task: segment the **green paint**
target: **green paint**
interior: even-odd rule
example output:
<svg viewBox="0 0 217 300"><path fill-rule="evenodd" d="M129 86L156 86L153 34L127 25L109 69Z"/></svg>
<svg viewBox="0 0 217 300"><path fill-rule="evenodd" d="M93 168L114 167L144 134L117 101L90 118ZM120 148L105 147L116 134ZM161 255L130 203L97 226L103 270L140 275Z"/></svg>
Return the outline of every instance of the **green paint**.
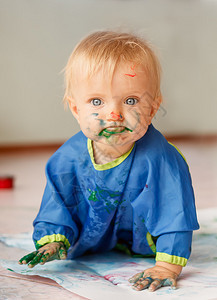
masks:
<svg viewBox="0 0 217 300"><path fill-rule="evenodd" d="M95 202L99 201L96 196L96 191L91 191L91 194L88 199L90 201L94 201Z"/></svg>
<svg viewBox="0 0 217 300"><path fill-rule="evenodd" d="M32 272L32 270L26 270L24 271L20 271L20 273L25 275L27 273Z"/></svg>
<svg viewBox="0 0 217 300"><path fill-rule="evenodd" d="M64 246L62 246L59 251L60 260L61 259L66 258L67 254L67 252Z"/></svg>
<svg viewBox="0 0 217 300"><path fill-rule="evenodd" d="M119 192L114 192L112 193L108 192L110 197L113 198L117 197L121 195Z"/></svg>
<svg viewBox="0 0 217 300"><path fill-rule="evenodd" d="M122 195L121 194L121 193L116 191L112 192L109 192L111 191L100 189L97 185L96 190L99 194L100 196L104 198L107 197L114 198Z"/></svg>
<svg viewBox="0 0 217 300"><path fill-rule="evenodd" d="M12 272L13 272L15 271L9 268L6 269Z"/></svg>
<svg viewBox="0 0 217 300"><path fill-rule="evenodd" d="M33 267L40 262L41 258L43 254L44 253L38 253L28 264L28 265L31 269Z"/></svg>
<svg viewBox="0 0 217 300"><path fill-rule="evenodd" d="M37 250L43 246L36 241L34 241L35 245L35 246Z"/></svg>
<svg viewBox="0 0 217 300"><path fill-rule="evenodd" d="M105 209L110 215L110 210L106 207Z"/></svg>
<svg viewBox="0 0 217 300"><path fill-rule="evenodd" d="M29 262L30 261L37 255L38 251L33 251L35 252L32 252L29 254L23 257L19 260L19 264L20 262L22 264L24 261L24 264Z"/></svg>
<svg viewBox="0 0 217 300"><path fill-rule="evenodd" d="M99 136L103 136L107 138L111 137L113 134L119 134L125 132L126 130L132 132L132 130L126 127L121 131L120 132L114 131L110 131L106 129L103 129L99 134Z"/></svg>
<svg viewBox="0 0 217 300"><path fill-rule="evenodd" d="M45 263L48 259L50 256L50 254L48 253L44 255L41 257L39 264L40 263Z"/></svg>
<svg viewBox="0 0 217 300"><path fill-rule="evenodd" d="M98 116L98 113L92 113L93 116Z"/></svg>
<svg viewBox="0 0 217 300"><path fill-rule="evenodd" d="M90 201L96 202L98 201L102 201L105 205L105 210L109 213L111 213L111 211L115 210L118 204L120 204L126 200L124 199L125 200L114 199L114 200L111 198L116 198L121 196L121 193L116 191L111 191L100 189L97 185L95 191L93 191L90 189L87 190L90 192L90 195L88 199Z"/></svg>
<svg viewBox="0 0 217 300"><path fill-rule="evenodd" d="M118 204L121 205L124 201L125 203L126 199L122 199L120 200L116 200L115 199L114 204ZM118 196L119 196L119 195L118 194Z"/></svg>

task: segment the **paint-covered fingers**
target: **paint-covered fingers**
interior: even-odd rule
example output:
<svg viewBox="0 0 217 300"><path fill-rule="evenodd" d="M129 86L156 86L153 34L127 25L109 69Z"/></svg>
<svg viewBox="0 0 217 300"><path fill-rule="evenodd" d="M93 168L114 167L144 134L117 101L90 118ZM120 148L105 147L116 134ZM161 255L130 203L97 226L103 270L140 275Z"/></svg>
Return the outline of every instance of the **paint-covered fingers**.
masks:
<svg viewBox="0 0 217 300"><path fill-rule="evenodd" d="M152 283L151 283L149 287L149 291L155 291L161 287L164 286L169 286L173 289L176 289L177 287L177 283L176 279L172 278L167 278L162 280L158 279L154 279Z"/></svg>
<svg viewBox="0 0 217 300"><path fill-rule="evenodd" d="M38 252L34 258L28 263L28 267L31 268L32 268L36 265L39 264L41 259L43 255L43 251L42 253L40 252Z"/></svg>
<svg viewBox="0 0 217 300"><path fill-rule="evenodd" d="M40 265L44 265L45 263L49 261L49 260L52 256L53 254L48 251L44 251L42 256L41 257L40 261L39 262Z"/></svg>
<svg viewBox="0 0 217 300"><path fill-rule="evenodd" d="M146 277L144 278L140 278L135 284L134 282L133 289L140 291L144 289L147 289L153 281L154 280L150 277Z"/></svg>
<svg viewBox="0 0 217 300"><path fill-rule="evenodd" d="M43 246L37 251L35 251L23 257L19 260L19 264L28 264L28 268L33 268L35 265L40 264L42 265L49 261L51 261L57 259L66 259L67 255L67 251L63 243L61 242L53 242L47 244Z"/></svg>
<svg viewBox="0 0 217 300"><path fill-rule="evenodd" d="M129 279L130 284L131 283L135 283L136 282L143 277L144 272L141 272L134 275L134 276Z"/></svg>
<svg viewBox="0 0 217 300"><path fill-rule="evenodd" d="M133 289L140 291L140 290L147 289L148 287L149 291L155 291L161 287L164 286L171 286L172 289L175 289L177 285L177 281L178 275L174 272L164 267L160 266L156 266L154 267L146 270L146 271L139 273L134 276L129 280L133 285Z"/></svg>
<svg viewBox="0 0 217 300"><path fill-rule="evenodd" d="M65 260L67 257L67 251L63 243L61 241L60 245L61 244L59 251L59 259L61 260Z"/></svg>
<svg viewBox="0 0 217 300"><path fill-rule="evenodd" d="M163 287L163 281L159 279L155 278L157 279L154 279L151 283L149 287L149 291L153 292L160 288L162 285Z"/></svg>
<svg viewBox="0 0 217 300"><path fill-rule="evenodd" d="M158 289L163 286L171 286L172 289L176 289L177 285L177 283L175 279L171 278L167 278L162 280L158 278L146 277L145 278L141 278L133 285L133 289L140 291L140 290L147 289L152 292L156 291Z"/></svg>
<svg viewBox="0 0 217 300"><path fill-rule="evenodd" d="M33 251L35 252L32 252L28 254L21 258L18 262L20 264L26 264L28 263L37 255L38 251Z"/></svg>
<svg viewBox="0 0 217 300"><path fill-rule="evenodd" d="M57 259L57 260L61 260L66 259L67 255L67 251L65 247L63 242L53 242L48 244L43 247L43 251L44 249L45 251L41 259L40 264L45 264L43 263L48 262Z"/></svg>
<svg viewBox="0 0 217 300"><path fill-rule="evenodd" d="M176 289L177 287L177 280L174 278L167 278L163 280L163 282L162 286L169 286L173 289Z"/></svg>

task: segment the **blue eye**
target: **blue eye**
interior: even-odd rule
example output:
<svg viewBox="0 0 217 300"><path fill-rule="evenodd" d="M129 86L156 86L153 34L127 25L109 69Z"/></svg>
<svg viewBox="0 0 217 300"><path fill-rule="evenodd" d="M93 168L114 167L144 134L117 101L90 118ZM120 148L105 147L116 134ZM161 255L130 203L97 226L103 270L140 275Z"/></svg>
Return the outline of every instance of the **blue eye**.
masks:
<svg viewBox="0 0 217 300"><path fill-rule="evenodd" d="M124 102L128 105L134 105L139 101L137 99L133 98L129 98Z"/></svg>
<svg viewBox="0 0 217 300"><path fill-rule="evenodd" d="M94 106L98 106L102 104L102 101L99 99L92 99L91 102Z"/></svg>

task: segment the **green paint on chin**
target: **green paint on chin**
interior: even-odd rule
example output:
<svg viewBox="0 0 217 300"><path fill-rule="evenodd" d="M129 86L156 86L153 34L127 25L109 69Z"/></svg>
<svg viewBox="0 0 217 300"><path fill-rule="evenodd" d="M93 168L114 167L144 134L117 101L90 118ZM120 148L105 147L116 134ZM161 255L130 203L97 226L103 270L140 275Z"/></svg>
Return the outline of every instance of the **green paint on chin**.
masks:
<svg viewBox="0 0 217 300"><path fill-rule="evenodd" d="M106 129L102 130L99 134L99 136L103 136L107 138L111 137L113 134L119 134L125 132L126 130L132 132L132 130L126 127L121 131L120 132L114 131L110 131Z"/></svg>

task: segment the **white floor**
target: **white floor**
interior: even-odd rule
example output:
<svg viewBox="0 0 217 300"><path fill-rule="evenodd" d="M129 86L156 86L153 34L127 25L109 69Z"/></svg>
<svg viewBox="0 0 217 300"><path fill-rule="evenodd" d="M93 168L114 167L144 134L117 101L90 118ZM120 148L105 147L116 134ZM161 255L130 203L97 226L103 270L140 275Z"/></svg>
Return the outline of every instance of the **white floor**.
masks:
<svg viewBox="0 0 217 300"><path fill-rule="evenodd" d="M32 222L36 215L40 204L45 183L44 168L47 160L53 151L17 151L19 152L0 153L0 175L13 175L15 178L15 186L13 190L0 190L0 233L11 233L32 232ZM196 199L196 205L198 209L212 207L217 207L217 143L204 144L200 143L175 143L184 154L188 162L192 176ZM1 268L0 271L0 299L69 299L84 299L63 289L53 281L43 278L18 275L14 274ZM25 251L9 248L0 243L0 258L18 260L22 255L26 254Z"/></svg>

